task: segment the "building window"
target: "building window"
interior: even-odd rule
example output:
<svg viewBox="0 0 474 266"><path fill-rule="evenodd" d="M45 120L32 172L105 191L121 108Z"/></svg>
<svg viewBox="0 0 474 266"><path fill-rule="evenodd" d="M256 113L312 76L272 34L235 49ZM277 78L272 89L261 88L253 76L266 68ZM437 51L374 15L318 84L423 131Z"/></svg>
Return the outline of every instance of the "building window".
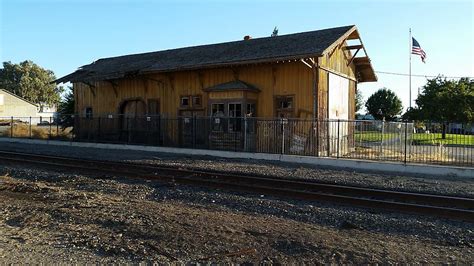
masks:
<svg viewBox="0 0 474 266"><path fill-rule="evenodd" d="M181 96L180 105L181 107L186 108L190 107L189 96L183 96L182 98Z"/></svg>
<svg viewBox="0 0 474 266"><path fill-rule="evenodd" d="M183 108L201 108L202 106L202 96L200 95L187 95L185 96L181 96L180 101L180 107Z"/></svg>
<svg viewBox="0 0 474 266"><path fill-rule="evenodd" d="M256 117L256 104L254 103L248 103L247 106L246 116L249 117Z"/></svg>
<svg viewBox="0 0 474 266"><path fill-rule="evenodd" d="M193 107L201 107L202 105L202 100L200 95L194 95L196 96L192 96L192 103Z"/></svg>
<svg viewBox="0 0 474 266"><path fill-rule="evenodd" d="M289 97L286 96L282 97L278 97L277 100L277 108L281 110L285 110L292 109L293 107L293 97Z"/></svg>
<svg viewBox="0 0 474 266"><path fill-rule="evenodd" d="M224 110L225 105L222 103L216 103L211 105L211 114L212 116L223 117L225 116L225 108Z"/></svg>
<svg viewBox="0 0 474 266"><path fill-rule="evenodd" d="M293 116L294 108L294 97L292 96L278 96L280 97L276 97L276 113L277 117L283 117L287 118Z"/></svg>
<svg viewBox="0 0 474 266"><path fill-rule="evenodd" d="M87 107L85 110L85 118L90 119L94 118L93 117L93 111L92 107Z"/></svg>
<svg viewBox="0 0 474 266"><path fill-rule="evenodd" d="M242 104L240 103L229 103L229 121L228 128L230 132L234 132L241 131Z"/></svg>

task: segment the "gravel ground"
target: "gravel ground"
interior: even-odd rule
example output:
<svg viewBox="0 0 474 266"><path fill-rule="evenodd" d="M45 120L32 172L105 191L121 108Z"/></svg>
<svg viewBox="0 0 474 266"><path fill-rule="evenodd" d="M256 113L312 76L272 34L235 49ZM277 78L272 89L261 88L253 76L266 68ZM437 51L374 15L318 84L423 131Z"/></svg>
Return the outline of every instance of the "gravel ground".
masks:
<svg viewBox="0 0 474 266"><path fill-rule="evenodd" d="M213 170L218 171L240 173L254 173L262 175L290 178L300 178L330 183L355 185L359 186L397 190L474 197L474 179L459 178L447 176L430 177L426 176L412 176L356 171L348 169L334 169L317 167L308 165L267 161L261 161L238 159L225 159L206 156L187 156L163 153L136 151L110 150L91 148L67 147L48 145L32 145L16 143L1 143L0 150L26 152L82 158L121 161L129 161L137 163L151 164L183 168Z"/></svg>
<svg viewBox="0 0 474 266"><path fill-rule="evenodd" d="M420 216L377 212L305 201L281 200L263 195L236 193L186 186L106 176L92 177L0 166L0 200L3 206L0 210L0 262L13 264L29 262L50 264L62 262L89 263L166 262L183 263L279 263L283 264L320 263L349 263L353 264L380 263L449 263L474 264L474 232L472 224Z"/></svg>

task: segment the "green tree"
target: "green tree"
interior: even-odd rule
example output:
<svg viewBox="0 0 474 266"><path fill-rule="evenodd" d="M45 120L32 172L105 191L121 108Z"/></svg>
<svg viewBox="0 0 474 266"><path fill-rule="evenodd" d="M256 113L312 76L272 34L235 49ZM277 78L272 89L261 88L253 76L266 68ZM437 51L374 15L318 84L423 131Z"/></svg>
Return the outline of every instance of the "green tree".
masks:
<svg viewBox="0 0 474 266"><path fill-rule="evenodd" d="M369 113L376 119L380 120L384 118L387 120L393 120L397 115L401 114L402 108L402 102L395 93L390 90L386 88L381 88L376 92L369 97L365 105Z"/></svg>
<svg viewBox="0 0 474 266"><path fill-rule="evenodd" d="M54 85L55 76L52 71L44 69L31 61L25 61L18 64L14 64L10 62L3 62L3 68L0 68L0 87L17 95L41 106L56 104L60 101L60 95L62 91L62 87Z"/></svg>
<svg viewBox="0 0 474 266"><path fill-rule="evenodd" d="M474 79L464 78L457 80L448 80L442 77L437 77L427 81L427 84L423 86L422 91L416 101L418 113L417 119L441 122L464 122L462 123L474 122Z"/></svg>
<svg viewBox="0 0 474 266"><path fill-rule="evenodd" d="M68 90L65 95L63 99L61 99L61 100L58 107L58 113L62 115L71 115L75 113L75 104L73 88L72 87L68 87Z"/></svg>
<svg viewBox="0 0 474 266"><path fill-rule="evenodd" d="M360 94L360 90L358 90L356 91L355 104L355 109L356 109L355 111L357 112L361 110L364 104L363 97L361 93Z"/></svg>
<svg viewBox="0 0 474 266"><path fill-rule="evenodd" d="M402 115L402 119L405 120L413 121L413 120L417 121L421 121L425 119L422 118L421 110L417 107L411 107L413 108L408 108L406 112Z"/></svg>
<svg viewBox="0 0 474 266"><path fill-rule="evenodd" d="M72 87L69 87L64 97L60 102L58 108L58 112L60 121L63 128L72 127L74 124L74 119L72 115L76 114L75 113L75 107L74 92Z"/></svg>

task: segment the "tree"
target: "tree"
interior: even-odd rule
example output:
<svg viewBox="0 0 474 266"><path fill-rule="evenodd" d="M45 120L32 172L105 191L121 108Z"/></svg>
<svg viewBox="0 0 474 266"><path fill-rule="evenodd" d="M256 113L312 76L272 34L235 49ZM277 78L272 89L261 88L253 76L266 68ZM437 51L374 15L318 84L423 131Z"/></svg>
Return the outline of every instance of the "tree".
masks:
<svg viewBox="0 0 474 266"><path fill-rule="evenodd" d="M393 120L397 115L401 114L402 108L402 102L395 93L390 90L386 88L381 88L376 92L369 97L365 105L369 113L375 118L380 120L384 118L388 120Z"/></svg>
<svg viewBox="0 0 474 266"><path fill-rule="evenodd" d="M73 88L69 86L69 91L67 92L65 96L60 102L58 108L58 112L62 127L65 128L73 126L74 122L74 120L72 116L75 112L75 104Z"/></svg>
<svg viewBox="0 0 474 266"><path fill-rule="evenodd" d="M355 104L355 109L356 109L355 111L357 112L361 110L364 104L363 97L359 90L356 91Z"/></svg>
<svg viewBox="0 0 474 266"><path fill-rule="evenodd" d="M58 107L58 113L62 115L71 115L75 113L75 103L73 89L72 87L69 87L63 99L61 99L61 100Z"/></svg>
<svg viewBox="0 0 474 266"><path fill-rule="evenodd" d="M423 86L422 91L416 101L418 113L417 119L444 122L461 122L463 123L474 122L474 79L464 78L457 80L448 80L442 77L437 77L427 81L427 84Z"/></svg>
<svg viewBox="0 0 474 266"><path fill-rule="evenodd" d="M55 76L53 72L42 68L31 61L25 61L18 64L14 64L10 62L3 62L3 68L0 69L0 87L30 101L42 106L56 104L60 101L60 95L62 91L62 87L59 87L54 84Z"/></svg>
<svg viewBox="0 0 474 266"><path fill-rule="evenodd" d="M402 115L402 119L404 120L413 121L420 121L424 120L422 117L421 110L417 107L411 107L413 108L408 108L406 112Z"/></svg>
<svg viewBox="0 0 474 266"><path fill-rule="evenodd" d="M271 37L275 37L278 36L278 28L275 26L273 31L271 35Z"/></svg>

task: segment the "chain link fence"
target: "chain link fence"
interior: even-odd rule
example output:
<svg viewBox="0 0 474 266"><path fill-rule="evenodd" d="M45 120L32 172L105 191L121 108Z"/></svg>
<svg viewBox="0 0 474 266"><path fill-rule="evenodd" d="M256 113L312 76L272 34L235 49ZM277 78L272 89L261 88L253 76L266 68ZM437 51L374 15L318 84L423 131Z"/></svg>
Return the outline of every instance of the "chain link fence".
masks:
<svg viewBox="0 0 474 266"><path fill-rule="evenodd" d="M64 116L56 119L51 118L43 119L36 117L0 117L0 137L13 138L46 139L83 142L115 143L218 150L327 157L401 162L408 163L422 163L467 166L474 166L474 124L391 122L368 120L326 120L276 119L221 117L184 117L170 118L159 116L127 116L110 114L106 116L96 117Z"/></svg>

